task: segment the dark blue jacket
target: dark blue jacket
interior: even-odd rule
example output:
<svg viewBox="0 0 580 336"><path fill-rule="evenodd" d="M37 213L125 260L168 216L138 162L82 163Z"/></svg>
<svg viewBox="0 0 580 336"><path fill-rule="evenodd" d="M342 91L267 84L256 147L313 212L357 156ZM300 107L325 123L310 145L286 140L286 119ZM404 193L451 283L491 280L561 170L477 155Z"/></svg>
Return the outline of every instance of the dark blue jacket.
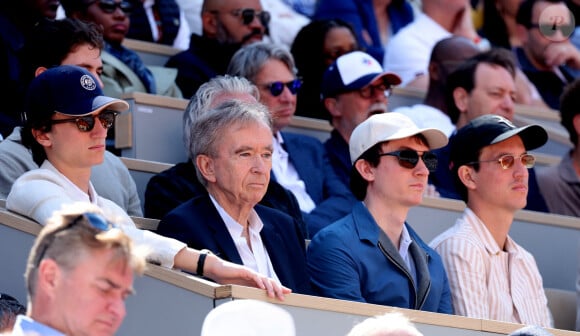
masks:
<svg viewBox="0 0 580 336"><path fill-rule="evenodd" d="M339 133L336 129L332 129L330 138L324 143L324 146L330 163L333 168L335 173L344 185L350 188L350 173L352 166L350 158L349 145Z"/></svg>
<svg viewBox="0 0 580 336"><path fill-rule="evenodd" d="M182 92L184 98L189 99L197 90L201 85L217 75L224 75L231 59L234 53L239 49L239 45L220 44L217 40L200 36L196 34L191 34L189 49L181 52L169 58L165 66L178 69L178 74L176 79L176 83Z"/></svg>
<svg viewBox="0 0 580 336"><path fill-rule="evenodd" d="M307 253L308 269L314 289L319 294L326 297L412 309L451 314L453 312L450 289L445 269L439 254L428 246L412 229L409 225L405 224L413 243L409 247L410 253L415 265L417 276L417 284L413 279L404 261L390 240L380 229L372 216L360 201L353 209L352 213L320 231L310 242Z"/></svg>
<svg viewBox="0 0 580 336"><path fill-rule="evenodd" d="M196 249L208 249L223 259L238 264L243 264L234 242L226 226L212 202L208 194L195 197L170 212L159 224L157 232L162 235L177 239ZM305 252L305 242L295 221L289 216L277 210L262 206L257 204L255 209L264 225L260 235L272 263L273 268L281 283L298 293L307 294L312 294L306 269Z"/></svg>
<svg viewBox="0 0 580 336"><path fill-rule="evenodd" d="M126 37L139 40L160 43L166 45L172 46L177 35L181 24L180 19L180 8L175 0L155 0L154 8L155 6L159 12L162 31L162 35L160 41L154 41L149 21L144 8L141 4L135 6L130 18L130 27Z"/></svg>
<svg viewBox="0 0 580 336"><path fill-rule="evenodd" d="M208 194L205 188L197 178L193 164L190 159L186 162L180 163L152 177L147 184L145 192L144 209L144 217L151 218L161 219L169 212L190 199L196 196ZM301 230L304 238L308 237L307 228L297 201L293 193L283 187L278 183L271 180L265 195L262 199L259 204L282 211L295 219Z"/></svg>
<svg viewBox="0 0 580 336"><path fill-rule="evenodd" d="M356 201L353 194L350 191L339 179L335 174L333 169L329 162L323 145L318 139L305 135L282 132L282 136L284 140L284 145L289 155L289 159L296 169L300 178L304 181L307 192L316 205L316 208L309 213L303 215L308 226L308 230L311 237L322 228L330 224L340 218L349 213ZM271 177L275 179L274 173Z"/></svg>
<svg viewBox="0 0 580 336"><path fill-rule="evenodd" d="M359 44L365 51L376 59L379 63L383 64L384 52L374 12L372 0L319 0L317 9L314 15L314 19L328 19L339 18L351 24L356 32ZM405 0L393 0L387 9L390 21L392 33L395 34L414 19L413 10L410 4ZM363 37L363 31L367 32L373 42L369 45Z"/></svg>

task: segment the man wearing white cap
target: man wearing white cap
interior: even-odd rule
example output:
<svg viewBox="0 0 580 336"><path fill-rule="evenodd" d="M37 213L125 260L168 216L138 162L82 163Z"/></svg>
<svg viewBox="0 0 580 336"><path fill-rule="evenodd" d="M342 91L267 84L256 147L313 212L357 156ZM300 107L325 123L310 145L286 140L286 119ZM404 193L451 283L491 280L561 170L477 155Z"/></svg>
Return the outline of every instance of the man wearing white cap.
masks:
<svg viewBox="0 0 580 336"><path fill-rule="evenodd" d="M324 73L321 88L321 93L324 106L330 115L330 122L333 127L330 138L324 144L330 162L337 176L348 186L351 167L348 144L352 133L355 127L372 115L387 112L388 97L393 87L402 81L396 74L384 72L381 66L372 56L360 51L354 51L338 58Z"/></svg>
<svg viewBox="0 0 580 336"><path fill-rule="evenodd" d="M447 144L447 138L441 131L434 129L420 129L407 117L398 113L385 113L371 116L353 130L349 146L352 165L350 186L355 196L362 201L356 204L350 214L325 228L315 235L308 248L308 268L314 288L322 296L405 308L452 314L451 296L446 273L439 255L424 242L405 221L410 208L420 203L427 184L428 174L437 166L437 157L429 151Z"/></svg>

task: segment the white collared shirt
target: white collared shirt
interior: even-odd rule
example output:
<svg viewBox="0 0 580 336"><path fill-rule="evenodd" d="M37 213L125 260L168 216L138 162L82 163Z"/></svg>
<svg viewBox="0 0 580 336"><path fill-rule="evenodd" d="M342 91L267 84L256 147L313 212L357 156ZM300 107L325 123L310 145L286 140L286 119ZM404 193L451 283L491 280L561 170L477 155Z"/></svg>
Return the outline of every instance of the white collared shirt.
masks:
<svg viewBox="0 0 580 336"><path fill-rule="evenodd" d="M224 222L240 256L244 265L254 270L259 273L267 276L279 281L273 267L267 251L262 241L260 234L263 227L263 223L253 208L248 220L248 230L250 243L252 248L248 246L246 237L243 236L243 226L235 220L226 212L224 208L220 206L211 194L210 199L216 208L220 216Z"/></svg>
<svg viewBox="0 0 580 336"><path fill-rule="evenodd" d="M16 319L15 324L13 328L12 333L7 335L23 336L28 335L56 336L65 336L65 334L59 331L41 323L36 321L29 317L24 315L18 315Z"/></svg>
<svg viewBox="0 0 580 336"><path fill-rule="evenodd" d="M304 181L300 179L299 175L295 168L289 159L289 154L284 149L282 145L284 141L279 131L273 138L273 145L274 149L272 163L272 170L277 182L287 189L291 191L297 199L301 210L307 213L311 212L316 206L315 202L312 199L307 192Z"/></svg>

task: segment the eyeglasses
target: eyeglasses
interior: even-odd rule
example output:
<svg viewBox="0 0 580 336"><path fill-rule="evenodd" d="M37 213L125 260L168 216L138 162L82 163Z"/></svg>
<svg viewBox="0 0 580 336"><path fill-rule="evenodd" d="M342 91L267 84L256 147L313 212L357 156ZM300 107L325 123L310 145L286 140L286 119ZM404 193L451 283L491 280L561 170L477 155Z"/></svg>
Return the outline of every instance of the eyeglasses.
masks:
<svg viewBox="0 0 580 336"><path fill-rule="evenodd" d="M421 158L430 172L432 172L436 170L438 162L437 156L433 152L427 151L420 155L417 151L411 150L401 150L385 153L380 153L379 156L393 156L397 157L399 165L404 168L411 169L415 168L419 161L419 158Z"/></svg>
<svg viewBox="0 0 580 336"><path fill-rule="evenodd" d="M63 119L51 120L50 123L52 124L69 123L67 122L75 123L80 132L88 132L92 131L95 125L95 120L98 118L103 128L108 129L112 127L115 121L115 117L120 113L112 110L105 110L97 115L89 115L75 118Z"/></svg>
<svg viewBox="0 0 580 336"><path fill-rule="evenodd" d="M302 79L295 79L288 82L284 82L278 81L267 84L262 85L262 87L269 89L270 94L275 97L279 96L284 90L285 85L293 95L296 95L302 85Z"/></svg>
<svg viewBox="0 0 580 336"><path fill-rule="evenodd" d="M77 225L87 222L89 223L91 228L98 232L94 232L96 233L104 232L116 227L117 226L107 221L101 216L95 213L88 212L78 216L78 217L68 223L68 224L61 227L48 234L44 241L42 248L38 254L36 260L35 264L37 267L44 257L48 249L53 243L57 235L62 232L72 228Z"/></svg>
<svg viewBox="0 0 580 336"><path fill-rule="evenodd" d="M535 163L535 157L530 154L523 154L518 157L508 154L500 157L500 158L493 160L489 160L470 162L466 164L471 165L478 163L491 162L495 162L499 163L503 170L509 169L515 164L516 158L520 160L523 165L528 169L534 167Z"/></svg>
<svg viewBox="0 0 580 336"><path fill-rule="evenodd" d="M376 85L369 85L363 88L358 90L360 96L363 98L367 99L375 96L377 92L383 92L383 93L386 97L390 96L392 92L392 88L389 84L383 83Z"/></svg>
<svg viewBox="0 0 580 336"><path fill-rule="evenodd" d="M257 16L260 22L263 27L267 27L270 21L271 17L270 13L268 11L264 11L258 12L254 9L250 8L244 8L240 9L236 9L229 12L232 15L236 17L241 17L243 25L249 25L253 22L255 17ZM208 12L217 14L221 12L217 10L211 10Z"/></svg>
<svg viewBox="0 0 580 336"><path fill-rule="evenodd" d="M97 0L97 1L93 1L87 4L87 6L91 5L93 3L98 1L97 6L105 13L110 14L111 14L115 12L117 8L121 9L125 14L130 14L133 10L133 6L131 2L127 1L116 2L113 0Z"/></svg>
<svg viewBox="0 0 580 336"><path fill-rule="evenodd" d="M554 23L530 23L529 28L535 28L539 29L541 33L547 36L553 36L557 30L560 30L563 36L567 37L571 35L575 28L575 26L570 24L563 24L559 25Z"/></svg>

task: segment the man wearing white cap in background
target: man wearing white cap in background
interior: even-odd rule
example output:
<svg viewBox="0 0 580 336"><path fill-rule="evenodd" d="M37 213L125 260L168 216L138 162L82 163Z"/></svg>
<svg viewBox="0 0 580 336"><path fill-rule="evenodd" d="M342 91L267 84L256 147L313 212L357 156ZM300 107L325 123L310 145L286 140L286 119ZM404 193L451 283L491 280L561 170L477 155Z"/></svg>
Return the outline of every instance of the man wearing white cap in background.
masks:
<svg viewBox="0 0 580 336"><path fill-rule="evenodd" d="M294 321L290 313L279 306L267 302L248 299L230 301L222 304L211 310L205 318L202 328L201 336L228 336L232 335L245 336L269 336L273 335L282 336L295 336L296 334Z"/></svg>
<svg viewBox="0 0 580 336"><path fill-rule="evenodd" d="M383 113L387 112L388 97L393 86L397 85L402 81L396 74L384 72L381 66L372 56L360 51L354 51L340 57L324 72L321 88L321 93L324 107L330 115L330 123L333 127L330 138L324 144L330 162L337 176L348 186L351 163L349 155L349 141L354 128L373 114Z"/></svg>
<svg viewBox="0 0 580 336"><path fill-rule="evenodd" d="M349 146L352 165L350 186L356 198L362 201L357 203L350 214L323 229L313 237L307 252L308 268L314 288L320 295L334 298L443 313L452 313L451 296L446 273L439 255L424 242L405 221L410 208L420 203L427 184L428 174L437 166L437 158L429 150L444 146L448 142L445 134L435 129L420 129L407 117L398 113L385 113L371 116L355 128L351 136Z"/></svg>

